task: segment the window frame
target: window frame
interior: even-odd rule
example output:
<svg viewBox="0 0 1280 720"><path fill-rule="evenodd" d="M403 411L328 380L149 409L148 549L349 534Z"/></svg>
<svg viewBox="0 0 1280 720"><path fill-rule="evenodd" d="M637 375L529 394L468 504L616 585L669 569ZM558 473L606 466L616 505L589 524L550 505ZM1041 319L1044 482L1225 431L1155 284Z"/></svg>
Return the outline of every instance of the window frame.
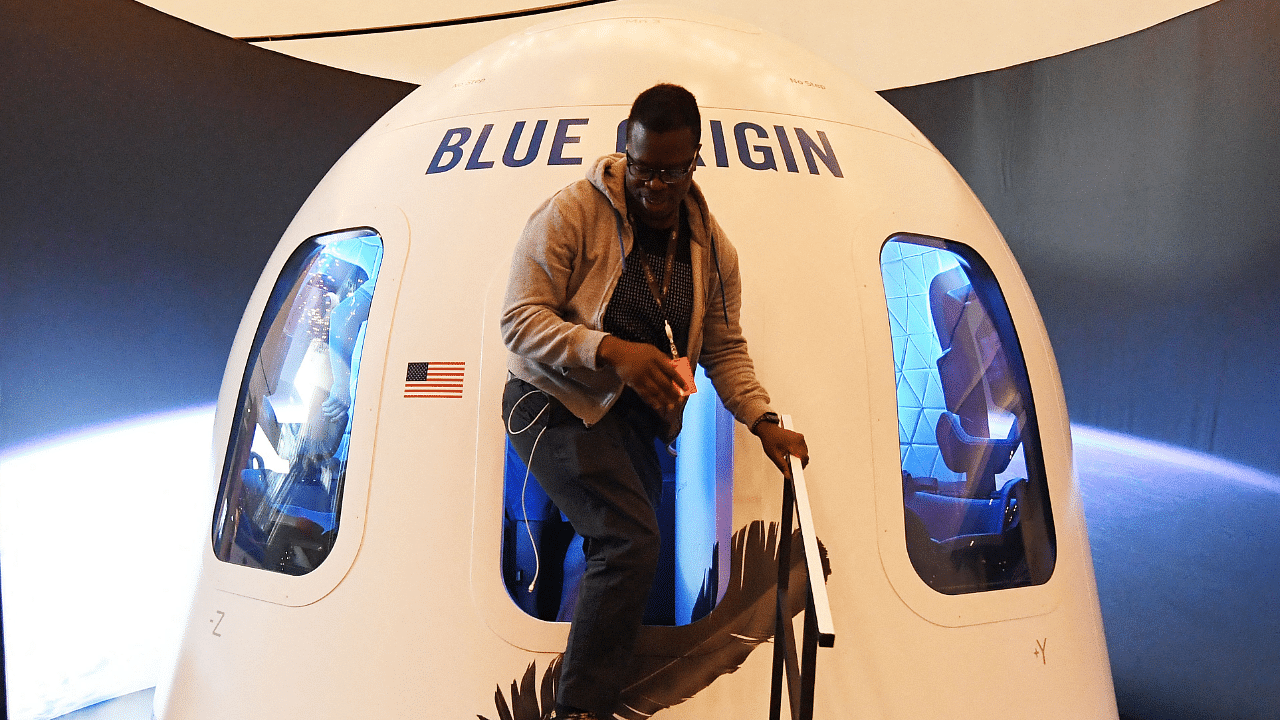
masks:
<svg viewBox="0 0 1280 720"><path fill-rule="evenodd" d="M322 218L292 225L269 258L246 307L226 364L214 426L209 525L204 525L204 573L214 588L232 594L292 607L310 605L331 593L349 572L364 538L373 461L374 440L385 389L385 359L390 341L392 322L410 244L409 226L402 210L392 205L375 205L343 214L347 218L359 218L359 223L326 226ZM340 521L342 527L325 561L305 575L290 575L224 562L215 555L211 534L214 505L220 485L246 367L262 316L285 263L301 245L314 238L361 229L371 230L383 240L383 254L376 293L370 306L354 405L351 409L353 431L348 451Z"/></svg>
<svg viewBox="0 0 1280 720"><path fill-rule="evenodd" d="M992 227L990 233L966 238L964 243L921 232L902 230L888 234L879 245L855 244L867 354L867 368L872 409L871 428L879 554L884 571L899 598L918 615L939 626L956 627L1048 614L1060 604L1063 572L1064 555L1073 557L1079 553L1073 537L1057 531L1078 508L1053 506L1058 529L1054 530L1057 558L1053 572L1043 584L988 591L949 595L931 588L917 573L907 554L897 394L893 347L881 261L884 244L897 239L909 238L911 242L946 249L948 245L965 247L982 260L1002 293L1010 322L1018 331L1018 343L1026 368L1027 384L1033 389L1047 497L1062 498L1073 489L1069 425L1059 377L1041 318L1014 258Z"/></svg>
<svg viewBox="0 0 1280 720"><path fill-rule="evenodd" d="M297 410L298 379L311 375L329 379L330 386L349 398L352 390L359 391L359 379L348 376L341 385L336 385L337 371L333 366L332 325L335 310L365 287L375 289L383 254L383 240L372 228L357 228L314 236L295 247L276 279L254 335L237 398L234 429L228 440L212 530L216 558L222 561L295 576L312 573L326 561L341 530L342 497L346 476L348 431L357 428L350 411L343 412L342 427L318 415L293 423L282 422L281 412ZM264 504L271 508L260 530L267 535L261 549L268 552L277 533L291 529L299 536L295 542L282 542L281 556L273 563L249 564L240 541L241 527L233 518L244 517L231 508L251 488L245 477L256 467L262 493L258 509L248 515L259 515ZM349 286L345 296L329 307L334 290L307 293L326 262L341 261L348 266L346 282L353 282L356 272L364 272L365 280L353 287ZM327 250L331 244L359 239L375 238L378 254L369 269ZM300 501L297 493L322 488L329 512L289 504ZM312 462L295 457L284 471L267 467L287 461L275 454L293 444L292 456L310 445ZM270 396L278 395L281 388L294 387L274 408L268 400L269 380L259 381L262 373L279 373ZM355 331L349 363L362 353L366 332ZM262 437L259 415L279 431L275 441ZM242 419L252 406L261 408L247 427ZM316 319L323 320L324 340L314 337ZM309 413L319 412L312 397L312 404L301 405ZM291 439L290 427L294 426L305 435ZM233 478L232 463L241 468L241 478ZM267 439L271 448L259 447L259 439ZM293 516L279 512L283 507L292 508ZM320 525L331 514L332 527ZM368 307L360 324L367 328ZM310 346L302 350L300 344L310 338ZM286 565L286 558L295 558L294 564ZM311 302L320 303L319 313Z"/></svg>

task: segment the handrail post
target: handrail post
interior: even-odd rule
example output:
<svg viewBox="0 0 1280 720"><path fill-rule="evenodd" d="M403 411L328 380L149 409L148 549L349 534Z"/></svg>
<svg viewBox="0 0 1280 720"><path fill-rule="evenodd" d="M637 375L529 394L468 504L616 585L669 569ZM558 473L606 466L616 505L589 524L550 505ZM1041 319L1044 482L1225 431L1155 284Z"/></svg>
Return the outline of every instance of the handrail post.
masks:
<svg viewBox="0 0 1280 720"><path fill-rule="evenodd" d="M813 523L811 506L801 464L796 458L789 458L790 477L784 475L782 513L778 542L778 569L773 662L770 703L770 720L781 720L781 697L783 681L785 675L792 720L812 720L815 694L817 647L833 647L835 634L826 587L826 580ZM805 564L805 603L801 652L798 662L795 657L794 633L790 616L790 579L793 515L799 530ZM782 427L791 429L791 417L783 415Z"/></svg>
<svg viewBox="0 0 1280 720"><path fill-rule="evenodd" d="M811 720L813 714L816 679L816 658L818 643L818 629L812 589L807 592L800 666L800 689L798 701L799 709L798 719Z"/></svg>
<svg viewBox="0 0 1280 720"><path fill-rule="evenodd" d="M792 521L794 497L789 483L783 482L783 505L777 547L778 558L777 575L777 593L775 605L775 619L774 650L770 704L770 720L780 720L782 687L790 642L789 591ZM793 706L792 717L795 715Z"/></svg>

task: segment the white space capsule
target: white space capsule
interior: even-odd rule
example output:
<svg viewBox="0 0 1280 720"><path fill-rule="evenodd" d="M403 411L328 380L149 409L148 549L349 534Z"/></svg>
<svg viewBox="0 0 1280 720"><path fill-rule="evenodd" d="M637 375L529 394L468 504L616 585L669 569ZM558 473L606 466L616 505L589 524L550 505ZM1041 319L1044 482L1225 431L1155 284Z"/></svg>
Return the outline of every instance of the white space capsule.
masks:
<svg viewBox="0 0 1280 720"><path fill-rule="evenodd" d="M636 94L658 81L683 84L698 97L704 122L697 181L739 253L743 290L742 323L760 379L813 450L807 477L839 641L818 653L815 718L1115 718L1116 711L1087 538L1073 476L1067 413L1047 336L1024 279L990 218L944 158L884 100L826 62L765 32L721 18L673 8L605 5L573 12L479 51L407 96L345 154L299 212L272 256L250 301L228 363L214 427L219 495L188 625L170 682L156 694L162 720L229 718L528 718L547 694L543 683L564 646L580 553L571 532L508 452L498 405L507 373L498 321L513 246L531 210L557 189L581 177L595 157L620 149L621 125ZM704 391L694 396L663 495L664 555L624 701L625 717L762 718L768 712L774 591L773 546L781 506L780 478L753 438Z"/></svg>

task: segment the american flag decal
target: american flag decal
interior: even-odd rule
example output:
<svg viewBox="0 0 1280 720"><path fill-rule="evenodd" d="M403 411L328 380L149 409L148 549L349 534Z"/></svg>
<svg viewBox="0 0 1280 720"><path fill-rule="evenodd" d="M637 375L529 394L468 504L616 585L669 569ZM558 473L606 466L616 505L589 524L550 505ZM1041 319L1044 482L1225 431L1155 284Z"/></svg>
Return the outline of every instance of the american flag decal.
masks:
<svg viewBox="0 0 1280 720"><path fill-rule="evenodd" d="M404 398L438 398L457 399L462 397L465 371L465 362L457 361L435 361L431 362L410 362L407 367Z"/></svg>

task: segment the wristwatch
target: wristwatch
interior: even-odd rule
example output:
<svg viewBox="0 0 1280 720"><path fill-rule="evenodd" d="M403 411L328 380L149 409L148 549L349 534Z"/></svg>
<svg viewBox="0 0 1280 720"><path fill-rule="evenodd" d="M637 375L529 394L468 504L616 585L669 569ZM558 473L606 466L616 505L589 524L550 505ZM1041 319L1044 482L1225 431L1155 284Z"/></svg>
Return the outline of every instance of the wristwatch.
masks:
<svg viewBox="0 0 1280 720"><path fill-rule="evenodd" d="M750 427L750 431L754 434L758 426L763 422L779 425L781 424L781 417L775 412L769 411L771 412L766 412L754 421Z"/></svg>

